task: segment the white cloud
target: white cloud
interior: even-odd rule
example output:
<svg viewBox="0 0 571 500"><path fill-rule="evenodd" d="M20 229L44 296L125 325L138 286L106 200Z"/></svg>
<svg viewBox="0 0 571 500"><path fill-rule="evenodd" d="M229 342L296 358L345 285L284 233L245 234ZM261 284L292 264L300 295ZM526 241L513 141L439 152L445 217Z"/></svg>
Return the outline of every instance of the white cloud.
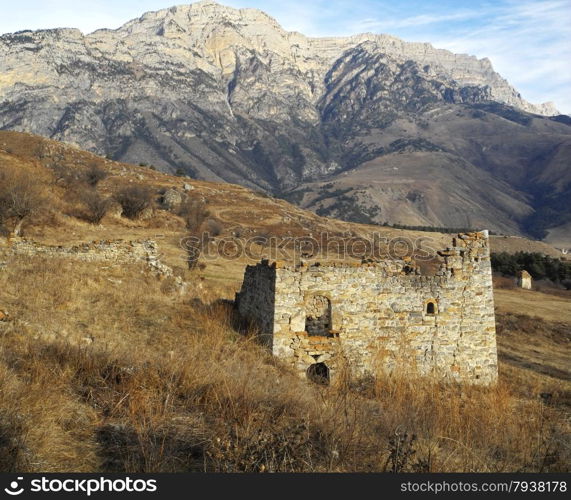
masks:
<svg viewBox="0 0 571 500"><path fill-rule="evenodd" d="M396 29L416 27L444 23L454 21L464 21L480 17L480 12L473 10L464 10L466 11L457 12L444 15L433 15L425 14L399 19L387 19L381 20L370 18L357 21L351 24L355 32L361 31L365 31L373 29L377 31L389 32Z"/></svg>
<svg viewBox="0 0 571 500"><path fill-rule="evenodd" d="M500 9L496 9L496 15L491 18L490 22L477 29L463 33L459 36L449 33L433 41L434 46L450 49L455 52L468 52L491 60L496 70L505 77L522 93L523 97L533 102L553 101L563 113L571 113L571 22L571 5L566 1L555 1L537 2L528 0L523 2L510 2Z"/></svg>

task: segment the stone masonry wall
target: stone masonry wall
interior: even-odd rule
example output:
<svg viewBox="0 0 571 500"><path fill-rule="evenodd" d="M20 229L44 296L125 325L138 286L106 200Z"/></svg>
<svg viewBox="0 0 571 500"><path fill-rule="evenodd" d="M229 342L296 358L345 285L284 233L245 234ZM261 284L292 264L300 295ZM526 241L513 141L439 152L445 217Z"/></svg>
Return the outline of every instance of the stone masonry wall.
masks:
<svg viewBox="0 0 571 500"><path fill-rule="evenodd" d="M269 265L268 260L263 260L262 263L255 266L247 266L244 277L241 292L236 295L235 305L241 316L258 329L259 338L261 343L271 348L273 344L274 313L275 297L275 269Z"/></svg>
<svg viewBox="0 0 571 500"><path fill-rule="evenodd" d="M243 288L239 298L250 296L248 310L239 309L244 315L255 308L256 297L270 292L259 291L259 286L265 287L264 281L256 281L255 275L264 276L266 281L275 283L275 303L273 307L273 327L266 320L261 328L271 336L273 353L287 361L303 375L313 363L326 363L332 377L342 368L349 368L352 375L376 374L380 371L397 371L477 383L493 383L497 377L497 360L492 282L487 233L459 234L449 249L440 252L443 262L439 271L434 276L421 276L414 267L403 261L391 260L358 265L338 264L316 264L294 268L266 262L250 268L248 282ZM331 328L322 336L309 335L306 329L306 319L316 296L329 298L331 306ZM271 301L266 297L263 308L271 308Z"/></svg>
<svg viewBox="0 0 571 500"><path fill-rule="evenodd" d="M532 277L527 271L523 270L517 273L516 282L518 287L524 289L531 290L532 288Z"/></svg>
<svg viewBox="0 0 571 500"><path fill-rule="evenodd" d="M10 240L0 239L0 256L5 258L13 255L28 256L62 257L71 258L87 262L105 262L119 264L123 264L141 262L147 264L151 269L164 276L172 276L172 270L160 261L157 243L152 240L130 241L117 240L111 241L95 241L70 247L45 245L31 240L21 239L14 239Z"/></svg>

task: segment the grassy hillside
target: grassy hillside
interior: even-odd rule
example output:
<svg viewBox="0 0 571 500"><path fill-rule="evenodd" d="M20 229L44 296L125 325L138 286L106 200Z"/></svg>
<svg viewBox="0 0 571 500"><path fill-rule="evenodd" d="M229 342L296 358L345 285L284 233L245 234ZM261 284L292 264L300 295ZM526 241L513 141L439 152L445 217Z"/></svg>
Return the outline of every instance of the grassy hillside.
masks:
<svg viewBox="0 0 571 500"><path fill-rule="evenodd" d="M10 317L0 323L0 468L5 471L394 471L561 471L569 467L569 433L569 325L503 312L499 315L500 383L492 389L440 385L426 381L407 381L404 377L350 382L343 377L330 387L321 387L302 380L233 326L231 313L225 304L216 301L216 294L195 281L185 297L178 294L166 282L129 265L99 269L87 263L13 258L0 275L0 303ZM520 302L530 311L537 299Z"/></svg>
<svg viewBox="0 0 571 500"><path fill-rule="evenodd" d="M246 257L199 261L203 265L190 269L180 239L190 233L188 213L166 209L160 191L190 183L189 197L210 213L201 223L222 237L249 235L369 234L379 228L322 218L285 203L236 186L201 182L164 175L147 168L114 163L63 145L22 134L1 133L0 172L28 172L42 199L22 225L24 236L56 246L94 240L156 238L164 260L188 285L182 293L171 278L158 276L142 265L104 265L62 258L3 256L2 248L9 240L0 240L0 471L60 471L151 472L162 471L433 471L561 471L569 469L570 402L569 335L571 319L556 311L571 310L569 297L502 288L496 295L501 382L494 388L460 387L401 377L353 380L348 372L330 386L319 386L301 379L254 342L251 333L238 328L229 303L240 284ZM107 173L94 188L103 199L111 199L125 186L141 184L152 191L151 209L130 220L111 206L99 224L85 221L85 190L93 189L86 177L94 165ZM387 236L413 237L427 234L380 228ZM449 235L431 234L440 243L448 241ZM14 228L14 217L5 220L5 229ZM260 253L270 251L260 244Z"/></svg>

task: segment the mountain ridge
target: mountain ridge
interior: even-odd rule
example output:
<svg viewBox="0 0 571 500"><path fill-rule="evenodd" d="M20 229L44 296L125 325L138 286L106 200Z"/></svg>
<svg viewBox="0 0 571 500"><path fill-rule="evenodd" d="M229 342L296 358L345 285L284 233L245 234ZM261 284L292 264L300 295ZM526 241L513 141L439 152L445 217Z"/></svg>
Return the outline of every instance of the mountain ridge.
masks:
<svg viewBox="0 0 571 500"><path fill-rule="evenodd" d="M78 145L83 148L121 161L150 163L167 172L179 171L204 180L232 182L280 195L335 177L391 152L386 136L408 145L409 152L427 147L455 155L457 169L466 160L516 191L513 206L523 199L530 209L498 212L493 203L485 205L490 221L505 220L490 228L520 234L546 232L545 215L529 219L546 205L565 219L567 211L559 208L561 196L566 196L570 183L555 180L566 167L559 158L549 180L542 179L537 169L547 169L558 148L565 149L571 129L561 117L543 116L537 113L554 114L556 109L528 104L510 84L494 71L489 60L454 54L427 44L405 42L389 35L362 34L343 38L312 38L282 29L275 19L256 9L235 9L208 1L146 13L115 30L101 29L86 35L75 29L28 31L0 36L0 128L31 132ZM443 136L433 117L452 112L463 114L465 124ZM492 155L490 145L499 129L510 134L509 147L497 143ZM428 221L434 225L453 224L437 216ZM470 127L471 136L461 130ZM404 223L397 218L387 222ZM426 222L419 214L417 222Z"/></svg>

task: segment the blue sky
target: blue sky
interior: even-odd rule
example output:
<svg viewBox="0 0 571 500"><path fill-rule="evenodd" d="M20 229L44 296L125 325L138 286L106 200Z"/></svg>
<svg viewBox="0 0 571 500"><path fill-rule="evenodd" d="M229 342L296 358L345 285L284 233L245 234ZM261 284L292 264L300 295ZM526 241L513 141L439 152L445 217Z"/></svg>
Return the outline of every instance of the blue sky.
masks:
<svg viewBox="0 0 571 500"><path fill-rule="evenodd" d="M285 29L299 31L310 36L332 36L347 35L363 32L389 33L410 41L429 42L438 47L491 59L495 69L519 90L525 99L535 103L553 100L561 112L571 114L571 0L482 0L460 1L408 0L404 1L374 0L220 0L220 3L234 7L255 7L265 11L277 19ZM0 19L0 33L29 29L56 27L76 27L87 33L103 27L115 28L149 10L156 10L185 2L174 0L17 0L2 12Z"/></svg>

